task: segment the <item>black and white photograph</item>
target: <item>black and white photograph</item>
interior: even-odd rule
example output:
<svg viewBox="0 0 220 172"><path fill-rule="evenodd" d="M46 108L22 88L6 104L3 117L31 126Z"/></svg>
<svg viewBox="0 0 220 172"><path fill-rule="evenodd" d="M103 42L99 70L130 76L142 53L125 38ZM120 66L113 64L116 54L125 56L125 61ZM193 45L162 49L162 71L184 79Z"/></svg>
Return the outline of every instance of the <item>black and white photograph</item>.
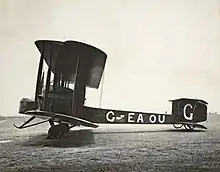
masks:
<svg viewBox="0 0 220 172"><path fill-rule="evenodd" d="M65 0L0 0L0 76L1 80L0 91L0 172L61 172L215 172L220 172L220 0Z"/></svg>

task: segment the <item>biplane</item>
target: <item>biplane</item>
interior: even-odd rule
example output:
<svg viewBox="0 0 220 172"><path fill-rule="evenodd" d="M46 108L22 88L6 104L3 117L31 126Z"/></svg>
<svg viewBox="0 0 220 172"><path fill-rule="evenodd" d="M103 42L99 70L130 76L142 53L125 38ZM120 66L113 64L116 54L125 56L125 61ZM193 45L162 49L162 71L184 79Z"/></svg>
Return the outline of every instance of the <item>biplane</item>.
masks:
<svg viewBox="0 0 220 172"><path fill-rule="evenodd" d="M35 44L41 55L40 57L37 78L35 94L34 99L24 98L20 101L19 113L23 114L30 115L30 119L26 121L20 126L13 125L18 129L22 129L49 122L50 126L48 133L48 138L60 138L73 127L78 126L83 126L97 128L99 124L103 123L108 124L172 124L175 128L179 128L183 127L187 130L192 131L196 128L207 129L201 122L207 121L207 104L204 100L187 98L183 98L172 100L172 114L166 114L139 112L127 111L111 109L107 109L85 106L86 90L87 87L97 89L99 88L106 62L107 54L101 50L93 46L81 42L73 41L64 41L66 42L47 40L36 40ZM41 118L42 122L31 123L36 118ZM43 72L46 65L47 71ZM44 79L45 72L46 75Z"/></svg>

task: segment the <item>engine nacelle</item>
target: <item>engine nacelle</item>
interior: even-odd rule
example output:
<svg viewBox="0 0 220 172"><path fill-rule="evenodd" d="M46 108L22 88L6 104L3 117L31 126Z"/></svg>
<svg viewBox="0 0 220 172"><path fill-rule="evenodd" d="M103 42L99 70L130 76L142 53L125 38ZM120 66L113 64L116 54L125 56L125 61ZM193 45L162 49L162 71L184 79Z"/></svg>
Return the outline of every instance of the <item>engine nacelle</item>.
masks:
<svg viewBox="0 0 220 172"><path fill-rule="evenodd" d="M25 98L24 98L20 101L19 112L19 113L24 114L26 112L31 110L35 110L36 109L35 105L35 101L31 99Z"/></svg>

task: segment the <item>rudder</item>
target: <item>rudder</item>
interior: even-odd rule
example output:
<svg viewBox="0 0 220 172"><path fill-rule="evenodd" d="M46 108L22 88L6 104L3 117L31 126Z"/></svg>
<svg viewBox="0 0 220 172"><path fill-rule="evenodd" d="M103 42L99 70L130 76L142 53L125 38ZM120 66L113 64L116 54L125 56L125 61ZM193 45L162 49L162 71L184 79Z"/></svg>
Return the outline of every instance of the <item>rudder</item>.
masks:
<svg viewBox="0 0 220 172"><path fill-rule="evenodd" d="M203 100L196 99L183 98L179 99L171 100L172 104L172 112L173 120L176 122L187 122L194 123L203 122L207 120L207 105L208 103Z"/></svg>

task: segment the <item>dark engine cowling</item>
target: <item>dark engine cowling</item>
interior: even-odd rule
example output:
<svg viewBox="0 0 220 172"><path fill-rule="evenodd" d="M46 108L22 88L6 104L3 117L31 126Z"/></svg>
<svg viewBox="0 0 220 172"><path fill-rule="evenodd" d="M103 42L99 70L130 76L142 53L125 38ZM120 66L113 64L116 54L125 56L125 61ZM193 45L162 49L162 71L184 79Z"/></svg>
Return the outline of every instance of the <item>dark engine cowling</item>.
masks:
<svg viewBox="0 0 220 172"><path fill-rule="evenodd" d="M23 98L20 102L19 111L19 113L23 114L28 111L33 110L35 110L35 101L27 98Z"/></svg>

